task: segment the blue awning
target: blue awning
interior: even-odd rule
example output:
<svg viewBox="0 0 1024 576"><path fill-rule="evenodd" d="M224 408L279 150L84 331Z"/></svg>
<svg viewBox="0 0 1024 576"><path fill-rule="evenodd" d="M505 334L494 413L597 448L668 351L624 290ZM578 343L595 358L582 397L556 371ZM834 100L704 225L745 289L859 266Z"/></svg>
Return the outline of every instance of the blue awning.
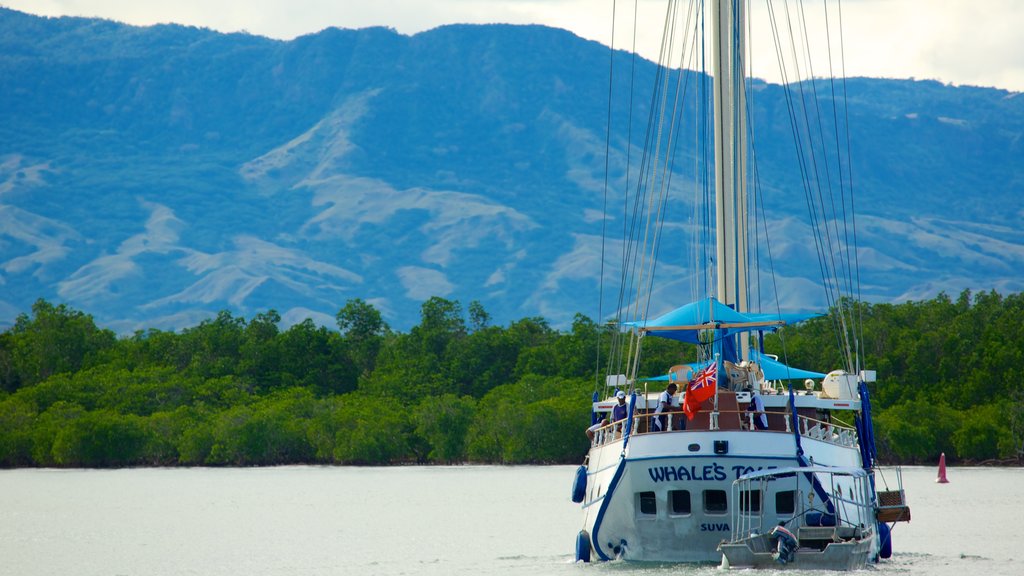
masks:
<svg viewBox="0 0 1024 576"><path fill-rule="evenodd" d="M769 356L760 354L755 350L751 350L751 360L760 366L766 380L813 379L825 378L826 374L813 371L790 367ZM667 375L639 378L643 381L672 381L671 375ZM688 364L695 374L706 366L708 362Z"/></svg>
<svg viewBox="0 0 1024 576"><path fill-rule="evenodd" d="M765 380L784 380L793 379L824 378L826 374L818 372L795 368L788 366L766 355L751 350L751 359L759 364L764 374Z"/></svg>
<svg viewBox="0 0 1024 576"><path fill-rule="evenodd" d="M791 324L822 315L818 313L741 313L714 298L709 297L683 306L650 320L629 322L624 325L639 329L649 335L698 344L700 331L716 330L716 338L738 333L760 330L771 331L781 326Z"/></svg>

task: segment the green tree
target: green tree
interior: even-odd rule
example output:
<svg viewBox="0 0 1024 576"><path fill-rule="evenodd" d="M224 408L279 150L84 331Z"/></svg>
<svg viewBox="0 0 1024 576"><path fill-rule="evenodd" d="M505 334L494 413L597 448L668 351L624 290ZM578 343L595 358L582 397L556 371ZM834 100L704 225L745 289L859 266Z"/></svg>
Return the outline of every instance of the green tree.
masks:
<svg viewBox="0 0 1024 576"><path fill-rule="evenodd" d="M220 311L215 319L202 321L199 326L184 330L181 337L185 349L189 357L189 370L205 377L215 377L238 374L242 345L245 340L244 332L246 324L244 318L237 318L227 311Z"/></svg>
<svg viewBox="0 0 1024 576"><path fill-rule="evenodd" d="M311 461L315 452L308 440L307 427L314 410L315 400L310 390L292 389L273 394L251 405L229 409L218 416L213 427L213 443L205 463L237 466L299 463Z"/></svg>
<svg viewBox="0 0 1024 576"><path fill-rule="evenodd" d="M63 304L56 306L40 298L32 305L32 317L25 314L19 315L13 328L0 341L0 382L2 389L11 391L40 382L55 374L70 373L87 366L104 350L114 345L116 338L112 331L97 328L91 316L71 309Z"/></svg>
<svg viewBox="0 0 1024 576"><path fill-rule="evenodd" d="M379 350L385 336L391 331L376 308L360 299L350 299L336 316L337 325L349 350L349 354L355 363L359 372L364 374L373 370Z"/></svg>
<svg viewBox="0 0 1024 576"><path fill-rule="evenodd" d="M347 352L348 348L340 335L336 332L314 324L309 318L302 322L294 325L278 337L280 356L279 372L281 379L280 387L299 387L311 389L319 395L342 394L356 390L360 368ZM367 361L371 364L375 362L376 351L371 359Z"/></svg>
<svg viewBox="0 0 1024 576"><path fill-rule="evenodd" d="M258 314L244 326L239 352L239 374L245 375L260 390L269 390L280 388L283 384L280 369L282 362L282 356L278 325L281 320L280 316L274 309L267 312Z"/></svg>
<svg viewBox="0 0 1024 576"><path fill-rule="evenodd" d="M455 396L455 394L446 394L436 397L426 397L415 410L416 432L427 440L430 446L428 459L435 462L454 463L464 461L466 457L466 446L468 432L473 419L475 404L472 398Z"/></svg>
<svg viewBox="0 0 1024 576"><path fill-rule="evenodd" d="M0 467L6 467L27 466L33 464L32 453L33 444L32 433L37 415L37 409L33 403L20 396L13 396L0 400Z"/></svg>
<svg viewBox="0 0 1024 576"><path fill-rule="evenodd" d="M333 457L334 461L342 464L375 465L395 463L408 461L412 455L409 439L412 428L408 412L381 405L377 399L364 397L360 395L352 395L351 400L345 404L339 419L339 426L335 436Z"/></svg>
<svg viewBox="0 0 1024 576"><path fill-rule="evenodd" d="M51 452L54 463L61 466L72 467L90 466L105 467L119 467L143 463L144 450L148 440L148 432L141 418L131 415L122 415L111 411L103 410L92 412L86 412L59 430L53 440Z"/></svg>

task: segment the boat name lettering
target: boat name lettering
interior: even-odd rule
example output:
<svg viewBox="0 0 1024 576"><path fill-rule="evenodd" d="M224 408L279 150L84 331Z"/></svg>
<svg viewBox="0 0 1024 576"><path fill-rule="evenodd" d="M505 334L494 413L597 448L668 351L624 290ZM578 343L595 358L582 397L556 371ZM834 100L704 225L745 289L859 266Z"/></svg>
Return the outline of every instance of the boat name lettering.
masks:
<svg viewBox="0 0 1024 576"><path fill-rule="evenodd" d="M705 532L731 531L728 523L702 523L700 526L701 531Z"/></svg>
<svg viewBox="0 0 1024 576"><path fill-rule="evenodd" d="M647 470L653 482L674 481L721 481L726 480L727 476L725 467L717 463L702 466L690 465L692 466L681 465L677 467L667 466L661 466L651 467Z"/></svg>
<svg viewBox="0 0 1024 576"><path fill-rule="evenodd" d="M776 469L778 466L758 467L749 467L741 465L737 465L732 467L735 473L735 478L738 479L743 475L751 472L765 470L765 469L769 470Z"/></svg>

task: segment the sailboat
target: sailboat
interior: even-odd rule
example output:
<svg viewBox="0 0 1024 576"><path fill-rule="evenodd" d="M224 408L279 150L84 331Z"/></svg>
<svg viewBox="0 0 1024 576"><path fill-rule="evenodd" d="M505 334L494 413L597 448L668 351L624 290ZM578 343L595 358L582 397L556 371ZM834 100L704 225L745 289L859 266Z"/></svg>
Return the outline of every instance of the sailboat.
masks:
<svg viewBox="0 0 1024 576"><path fill-rule="evenodd" d="M573 500L581 505L583 523L576 542L577 561L615 560L846 569L859 567L891 555L891 522L910 520L899 470L893 487L876 464L869 387L876 373L861 366L853 298L831 294L833 324L843 330L836 357L841 366L827 373L790 367L785 356L764 351L766 335L784 343L785 327L822 315L818 313L783 312L778 300L759 296L761 283L752 272L751 224L758 206L747 190L757 173L748 114L751 84L746 78L747 42L746 1L713 0L690 3L689 13L680 2L668 2L667 18L688 23L678 29L697 35L709 19L713 91L694 89L713 101L713 131L696 121L694 133L714 133L713 160L696 155L695 178L714 172L713 206L695 204L694 211L714 232L714 250L690 260L714 271L714 281L693 281L701 297L653 317L646 312L656 305L652 295L672 292L654 277L665 224L662 219L671 189L673 155L678 149L681 85L698 75L660 62L642 169L633 174L637 196L624 239L619 305L612 316L614 339L603 378L597 378L592 406L591 446L573 484ZM836 274L823 282L830 289L855 277L855 247L828 248L822 238L844 237L822 207L810 210L821 221L815 239L824 268ZM657 374L643 374L645 344L652 338L674 340L692 349L692 358ZM664 41L663 54L690 48L692 54L703 53L704 41L689 36L679 44ZM794 136L798 144L825 141L812 134ZM697 104L698 113L712 112L706 97ZM843 189L843 171L849 164L834 160ZM811 126L797 114L794 131ZM640 189L655 191L640 199ZM761 223L766 237L772 226ZM847 259L836 265L837 254Z"/></svg>

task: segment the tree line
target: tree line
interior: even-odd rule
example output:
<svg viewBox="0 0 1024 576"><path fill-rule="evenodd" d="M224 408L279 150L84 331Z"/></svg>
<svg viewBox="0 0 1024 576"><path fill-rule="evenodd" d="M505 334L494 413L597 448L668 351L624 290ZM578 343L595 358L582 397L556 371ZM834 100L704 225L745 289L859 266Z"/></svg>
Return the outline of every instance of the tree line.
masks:
<svg viewBox="0 0 1024 576"><path fill-rule="evenodd" d="M591 395L597 387L598 364L604 358L608 329L579 314L569 330L556 330L536 316L494 327L484 307L475 301L464 310L460 302L433 297L422 304L420 322L406 333L391 330L377 309L360 299L351 300L336 314L336 330L305 321L282 330L278 313L270 311L245 319L226 312L179 332L148 330L121 337L96 325L91 315L40 299L0 336L0 466L116 467L120 466L447 463L576 463L586 454ZM853 304L864 325L862 343L867 368L877 369L880 380L872 385L878 446L883 460L913 463L933 462L944 451L953 462L1018 458L1024 436L1024 378L1018 368L1024 349L1024 297L965 292L955 301L943 294L931 300L901 304ZM790 364L825 371L839 362L830 320L823 316L766 338L766 351L784 355ZM647 338L642 373L659 374L690 357L676 342Z"/></svg>

